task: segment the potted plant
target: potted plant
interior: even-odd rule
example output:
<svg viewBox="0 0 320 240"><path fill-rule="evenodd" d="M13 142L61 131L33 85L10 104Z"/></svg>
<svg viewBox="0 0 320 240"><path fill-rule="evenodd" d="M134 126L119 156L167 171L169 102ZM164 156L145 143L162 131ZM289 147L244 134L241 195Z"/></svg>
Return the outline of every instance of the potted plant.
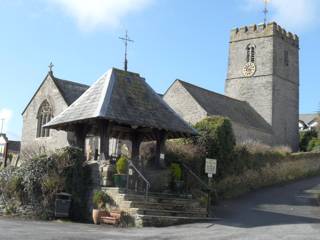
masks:
<svg viewBox="0 0 320 240"><path fill-rule="evenodd" d="M127 173L128 165L128 161L126 156L121 156L116 163L116 168L117 174L114 175L114 182L116 187L122 188L126 187L127 179Z"/></svg>
<svg viewBox="0 0 320 240"><path fill-rule="evenodd" d="M105 192L101 191L95 191L93 195L93 209L92 216L94 224L98 224L100 223L100 219L101 211L105 211L107 201L108 203L109 201L109 197Z"/></svg>
<svg viewBox="0 0 320 240"><path fill-rule="evenodd" d="M171 174L173 185L174 190L180 193L182 190L184 183L181 179L182 179L182 170L180 164L176 163L171 163L170 168Z"/></svg>

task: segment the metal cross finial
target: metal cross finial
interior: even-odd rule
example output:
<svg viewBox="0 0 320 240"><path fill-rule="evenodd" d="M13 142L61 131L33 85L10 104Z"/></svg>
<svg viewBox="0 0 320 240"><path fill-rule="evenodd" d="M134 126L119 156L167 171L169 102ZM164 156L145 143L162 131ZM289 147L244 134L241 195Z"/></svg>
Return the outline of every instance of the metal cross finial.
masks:
<svg viewBox="0 0 320 240"><path fill-rule="evenodd" d="M0 134L4 133L3 132L4 123L5 119L3 117L1 120L0 118L1 124L1 130Z"/></svg>
<svg viewBox="0 0 320 240"><path fill-rule="evenodd" d="M266 26L267 22L267 16L269 12L268 7L269 0L264 0L264 2L265 6L263 11L264 15L264 23Z"/></svg>
<svg viewBox="0 0 320 240"><path fill-rule="evenodd" d="M130 39L128 35L128 31L126 31L126 33L125 37L119 37L119 39L123 40L123 41L125 45L125 55L124 68L126 72L128 69L128 61L127 57L128 53L127 55L128 49L128 42L134 42L134 41Z"/></svg>
<svg viewBox="0 0 320 240"><path fill-rule="evenodd" d="M49 67L49 72L52 73L52 70L54 66L52 62L51 61L48 67Z"/></svg>

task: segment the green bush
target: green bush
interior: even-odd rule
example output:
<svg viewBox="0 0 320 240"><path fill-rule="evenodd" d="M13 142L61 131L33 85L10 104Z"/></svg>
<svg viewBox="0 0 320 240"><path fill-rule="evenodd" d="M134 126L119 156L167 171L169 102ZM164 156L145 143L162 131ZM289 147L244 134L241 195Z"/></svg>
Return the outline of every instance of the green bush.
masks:
<svg viewBox="0 0 320 240"><path fill-rule="evenodd" d="M127 173L128 163L127 157L123 156L121 156L118 160L116 164L116 169L118 174L125 174Z"/></svg>
<svg viewBox="0 0 320 240"><path fill-rule="evenodd" d="M200 135L193 138L194 143L204 147L206 152L206 157L210 158L214 158L218 160L217 173L218 177L226 176L230 171L230 166L232 166L234 158L233 157L233 152L236 142L231 123L229 119L222 117L211 117L203 120L196 124L195 127L198 131Z"/></svg>
<svg viewBox="0 0 320 240"><path fill-rule="evenodd" d="M93 198L93 204L95 209L104 209L106 205L106 203L110 202L110 198L105 192L101 191L96 191L95 193L94 191Z"/></svg>
<svg viewBox="0 0 320 240"><path fill-rule="evenodd" d="M307 151L309 151L320 152L320 139L316 138L313 138L308 144Z"/></svg>
<svg viewBox="0 0 320 240"><path fill-rule="evenodd" d="M200 176L204 174L205 154L205 149L200 146L191 143L187 143L183 141L179 140L174 140L176 141L167 141L166 146L166 161L169 167L171 163L177 162L181 162L187 164L196 174Z"/></svg>
<svg viewBox="0 0 320 240"><path fill-rule="evenodd" d="M308 151L308 146L311 140L318 137L317 131L313 130L308 131L300 132L300 141L299 143L300 151L304 151L304 152Z"/></svg>
<svg viewBox="0 0 320 240"><path fill-rule="evenodd" d="M182 170L180 164L175 163L171 163L170 167L171 175L174 181L180 181L182 177Z"/></svg>
<svg viewBox="0 0 320 240"><path fill-rule="evenodd" d="M45 216L49 219L53 214L55 196L59 192L64 191L72 194L72 199L71 214L73 219L78 220L82 218L85 213L86 204L85 197L86 197L88 173L83 166L84 159L81 150L74 148L64 148L57 151L49 156L45 155L40 155L24 161L19 168L9 167L0 171L0 196L5 205L10 205L15 200L18 205L25 204L31 204L39 212L35 213L39 216Z"/></svg>

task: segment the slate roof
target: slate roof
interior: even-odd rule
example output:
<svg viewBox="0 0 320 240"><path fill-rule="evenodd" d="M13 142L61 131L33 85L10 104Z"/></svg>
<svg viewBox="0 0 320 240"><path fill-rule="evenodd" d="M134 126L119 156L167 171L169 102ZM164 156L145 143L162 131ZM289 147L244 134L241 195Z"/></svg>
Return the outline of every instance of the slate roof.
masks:
<svg viewBox="0 0 320 240"><path fill-rule="evenodd" d="M41 88L44 83L47 79L50 76L56 85L58 89L65 101L68 106L70 105L84 93L89 87L88 85L81 84L76 82L65 80L60 79L55 77L52 72L49 72L46 76L41 84L21 114L25 114L24 113L30 104Z"/></svg>
<svg viewBox="0 0 320 240"><path fill-rule="evenodd" d="M177 79L183 86L198 103L207 113L208 115L215 116L223 116L227 117L232 121L249 127L253 127L261 130L268 133L272 133L271 127L260 114L257 113L247 102L234 99L194 85Z"/></svg>
<svg viewBox="0 0 320 240"><path fill-rule="evenodd" d="M308 125L309 124L316 119L319 115L317 114L300 114L299 116L299 120L304 122L304 123Z"/></svg>
<svg viewBox="0 0 320 240"><path fill-rule="evenodd" d="M89 87L90 86L86 85L70 81L57 78L53 76L53 79L62 95L68 105L70 105L82 95Z"/></svg>
<svg viewBox="0 0 320 240"><path fill-rule="evenodd" d="M46 126L52 128L61 128L66 125L85 120L100 118L110 120L122 124L141 127L161 129L176 133L181 133L191 135L195 135L196 131L173 111L164 101L146 82L144 78L141 78L139 74L124 71L113 68L106 73L91 86L88 90L63 112L50 121Z"/></svg>

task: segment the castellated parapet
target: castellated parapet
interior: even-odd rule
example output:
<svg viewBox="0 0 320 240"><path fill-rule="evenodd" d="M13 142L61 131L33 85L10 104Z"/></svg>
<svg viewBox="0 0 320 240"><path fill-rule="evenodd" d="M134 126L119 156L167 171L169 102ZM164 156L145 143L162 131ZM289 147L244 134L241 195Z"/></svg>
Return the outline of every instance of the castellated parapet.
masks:
<svg viewBox="0 0 320 240"><path fill-rule="evenodd" d="M288 32L275 22L273 22L266 24L252 25L248 26L244 26L240 28L236 28L231 31L231 35L230 42L234 42L252 39L257 38L262 38L274 36L277 36L288 42L289 44L299 48L299 37L295 34L290 33L292 32Z"/></svg>

